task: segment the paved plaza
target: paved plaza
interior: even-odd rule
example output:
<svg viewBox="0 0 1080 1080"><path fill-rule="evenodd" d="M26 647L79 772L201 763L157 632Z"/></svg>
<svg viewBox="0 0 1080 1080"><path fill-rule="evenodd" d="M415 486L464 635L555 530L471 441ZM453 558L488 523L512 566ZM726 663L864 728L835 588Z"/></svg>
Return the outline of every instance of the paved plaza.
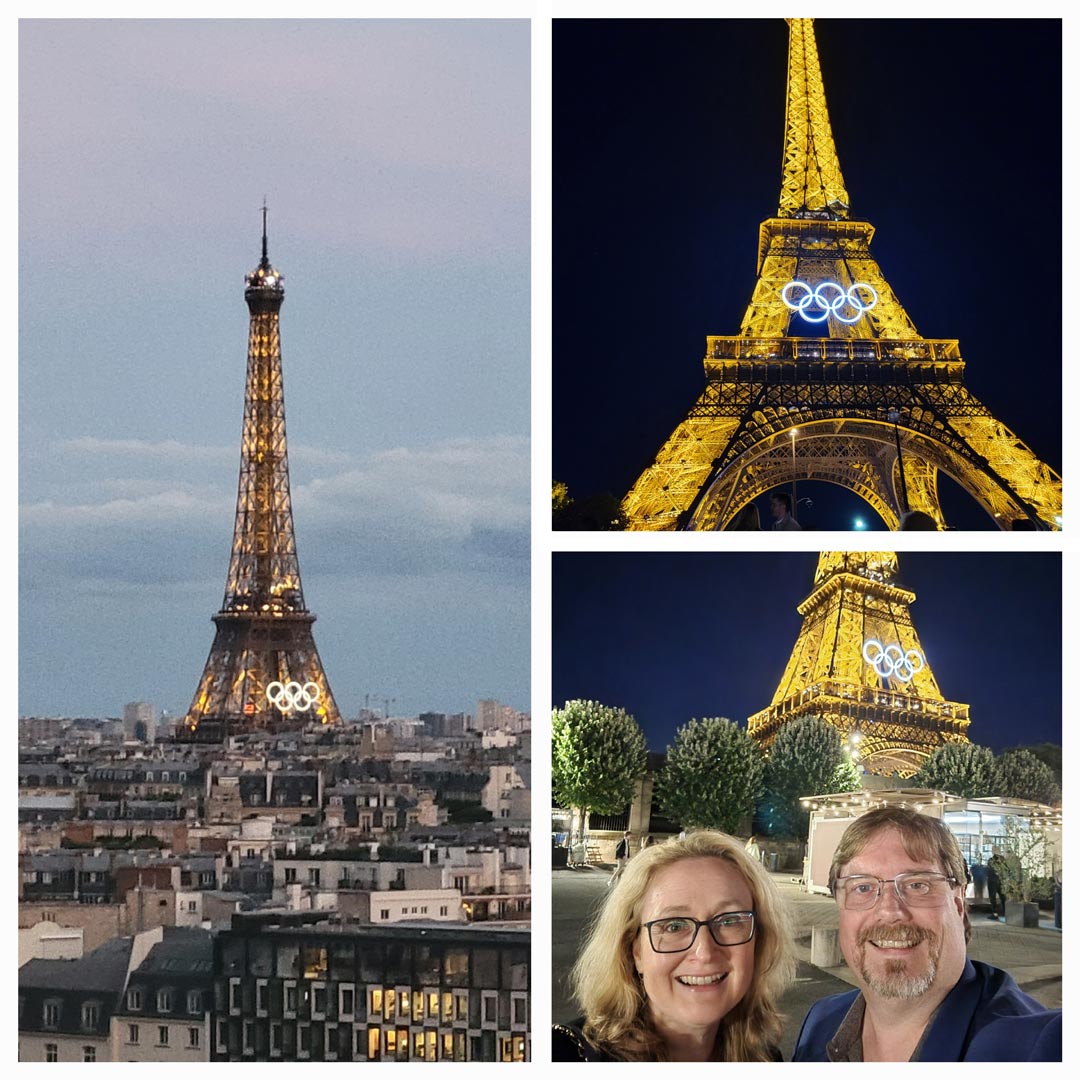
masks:
<svg viewBox="0 0 1080 1080"><path fill-rule="evenodd" d="M812 928L835 929L838 925L838 911L832 898L805 893L791 873L772 873L772 877L789 906L795 928L798 968L796 982L780 1002L786 1021L781 1046L785 1059L790 1060L802 1020L811 1005L819 998L849 989L854 983L851 973L842 963L836 967L817 967L810 963ZM971 917L973 932L968 952L970 957L1006 969L1026 992L1048 1007L1061 1007L1061 932L1054 929L1051 920L1043 919L1038 929L1024 929L993 921L977 911ZM573 1020L579 1013L568 992L566 980L590 916L605 900L611 867L591 867L576 870L558 869L553 872L552 919L552 1018L555 1023Z"/></svg>

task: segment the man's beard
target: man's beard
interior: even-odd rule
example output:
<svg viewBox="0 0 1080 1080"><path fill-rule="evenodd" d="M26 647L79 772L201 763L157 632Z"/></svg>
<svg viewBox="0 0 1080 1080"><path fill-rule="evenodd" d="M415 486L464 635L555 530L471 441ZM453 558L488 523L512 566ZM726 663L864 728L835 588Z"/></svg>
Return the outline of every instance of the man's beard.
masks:
<svg viewBox="0 0 1080 1080"><path fill-rule="evenodd" d="M860 933L857 943L860 974L867 986L881 997L909 999L917 998L928 991L936 979L938 960L941 948L941 937L927 929L908 925L879 925L867 929ZM871 974L866 958L867 949L875 947L869 943L872 938L914 945L927 941L927 957L925 970L920 974L908 974L908 960L890 959L884 962L884 974Z"/></svg>

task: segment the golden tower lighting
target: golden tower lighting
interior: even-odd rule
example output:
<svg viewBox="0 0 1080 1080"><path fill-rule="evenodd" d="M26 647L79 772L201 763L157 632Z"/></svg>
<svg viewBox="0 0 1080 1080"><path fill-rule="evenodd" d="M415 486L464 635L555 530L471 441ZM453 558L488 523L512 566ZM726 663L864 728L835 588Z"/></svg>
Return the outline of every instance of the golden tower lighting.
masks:
<svg viewBox="0 0 1080 1080"><path fill-rule="evenodd" d="M905 509L924 511L943 527L936 477L942 471L959 483L1003 530L1017 524L1043 530L1061 527L1062 479L970 393L964 382L965 365L956 340L922 338L869 250L874 228L869 222L853 218L832 135L811 19L791 19L782 179L778 212L760 225L756 281L738 335L707 337L705 390L622 501L630 530L723 529L752 498L800 478L831 481L858 493L895 530ZM797 457L789 432L799 429Z"/></svg>

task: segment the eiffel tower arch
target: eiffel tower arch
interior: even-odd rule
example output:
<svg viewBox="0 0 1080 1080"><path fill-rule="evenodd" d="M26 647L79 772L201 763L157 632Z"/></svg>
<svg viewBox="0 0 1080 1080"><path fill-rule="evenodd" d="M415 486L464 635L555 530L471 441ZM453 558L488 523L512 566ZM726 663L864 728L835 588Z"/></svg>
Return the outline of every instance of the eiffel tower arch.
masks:
<svg viewBox="0 0 1080 1080"><path fill-rule="evenodd" d="M894 529L905 510L922 510L945 527L938 494L938 473L952 477L1003 530L1020 521L1035 529L1057 529L1061 521L1061 478L968 390L958 341L922 337L869 250L874 226L850 217L850 205L832 136L811 19L791 19L783 171L778 212L760 225L756 282L737 336L708 336L704 361L707 387L621 503L631 530L723 529L753 497L793 479L823 480L854 490Z"/></svg>
<svg viewBox="0 0 1080 1080"><path fill-rule="evenodd" d="M769 706L748 718L748 734L767 749L783 725L804 716L816 715L834 725L855 760L870 773L910 777L941 744L968 742L969 706L944 698L920 642L909 611L916 594L897 584L898 560L894 552L821 552L811 594L796 608L804 620L784 673Z"/></svg>

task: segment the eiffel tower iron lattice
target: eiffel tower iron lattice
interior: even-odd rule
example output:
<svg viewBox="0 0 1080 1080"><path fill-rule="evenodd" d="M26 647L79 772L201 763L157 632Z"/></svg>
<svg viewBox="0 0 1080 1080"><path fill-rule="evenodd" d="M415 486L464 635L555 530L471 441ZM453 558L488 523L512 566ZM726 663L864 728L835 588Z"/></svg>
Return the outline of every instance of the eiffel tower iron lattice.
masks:
<svg viewBox="0 0 1080 1080"><path fill-rule="evenodd" d="M806 715L821 716L837 729L856 761L872 773L911 776L936 748L946 743L968 743L969 706L944 699L919 640L909 611L916 594L897 584L898 562L895 552L821 552L811 593L797 608L804 622L770 706L748 718L748 733L766 749L784 724Z"/></svg>
<svg viewBox="0 0 1080 1080"><path fill-rule="evenodd" d="M245 298L250 314L250 323L240 473L232 548L223 605L213 619L217 629L208 659L181 729L181 737L216 742L227 735L260 730L285 730L316 722L335 723L340 716L315 645L311 628L316 618L305 606L296 550L289 481L278 313L284 300L283 276L268 262L265 206L263 208L262 258L254 271L245 276Z"/></svg>
<svg viewBox="0 0 1080 1080"><path fill-rule="evenodd" d="M922 338L870 252L873 225L850 216L850 205L833 140L811 19L790 19L784 154L779 210L760 225L756 282L738 336L708 336L705 362L707 387L621 503L630 530L723 530L748 502L779 485L805 479L830 481L856 492L895 530L905 510L922 510L944 528L937 483L939 471L955 479L1004 530L1022 520L1028 528L1059 529L1062 503L1061 478L967 390L958 341ZM827 330L827 336L795 336L790 333L795 318L806 328Z"/></svg>

